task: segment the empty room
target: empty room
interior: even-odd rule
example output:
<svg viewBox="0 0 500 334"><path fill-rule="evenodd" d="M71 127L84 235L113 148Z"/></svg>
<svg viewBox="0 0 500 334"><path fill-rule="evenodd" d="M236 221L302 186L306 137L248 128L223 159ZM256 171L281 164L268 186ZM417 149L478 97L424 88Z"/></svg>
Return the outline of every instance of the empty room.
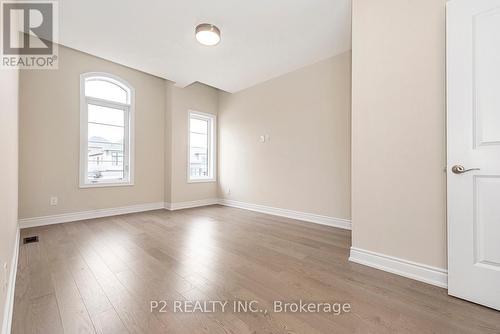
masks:
<svg viewBox="0 0 500 334"><path fill-rule="evenodd" d="M96 333L192 334L451 333L500 333L500 0L275 0L271 1L197 0L0 0L0 316L1 334L73 334Z"/></svg>

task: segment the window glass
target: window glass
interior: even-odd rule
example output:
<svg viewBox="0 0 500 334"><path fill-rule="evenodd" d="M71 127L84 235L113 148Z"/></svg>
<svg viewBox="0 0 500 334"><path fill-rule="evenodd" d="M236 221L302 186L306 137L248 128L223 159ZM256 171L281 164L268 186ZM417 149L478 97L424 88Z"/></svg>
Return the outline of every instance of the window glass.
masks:
<svg viewBox="0 0 500 334"><path fill-rule="evenodd" d="M100 79L91 79L86 79L85 90L85 96L90 97L97 98L105 100L117 102L125 104L128 103L128 96L127 91L120 86L116 84L106 80Z"/></svg>
<svg viewBox="0 0 500 334"><path fill-rule="evenodd" d="M112 125L120 126L124 127L124 113L122 109L117 109L106 107L90 104L88 104L88 122Z"/></svg>
<svg viewBox="0 0 500 334"><path fill-rule="evenodd" d="M190 181L213 180L214 156L214 132L213 130L215 118L209 115L190 112L189 125L189 168L188 173Z"/></svg>

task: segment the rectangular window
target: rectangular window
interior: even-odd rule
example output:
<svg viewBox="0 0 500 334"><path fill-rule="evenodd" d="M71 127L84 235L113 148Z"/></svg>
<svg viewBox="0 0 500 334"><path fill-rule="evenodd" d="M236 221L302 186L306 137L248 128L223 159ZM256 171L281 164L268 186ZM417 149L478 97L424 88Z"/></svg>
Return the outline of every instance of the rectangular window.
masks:
<svg viewBox="0 0 500 334"><path fill-rule="evenodd" d="M215 115L192 111L190 111L189 114L188 166L188 182L206 182L215 181L215 152L216 144L215 140L216 132L216 117Z"/></svg>
<svg viewBox="0 0 500 334"><path fill-rule="evenodd" d="M81 118L81 154L80 177L80 187L128 185L134 184L131 169L132 157L131 144L133 113L132 95L134 90L120 79L104 73L88 73L81 76L81 99L82 103Z"/></svg>

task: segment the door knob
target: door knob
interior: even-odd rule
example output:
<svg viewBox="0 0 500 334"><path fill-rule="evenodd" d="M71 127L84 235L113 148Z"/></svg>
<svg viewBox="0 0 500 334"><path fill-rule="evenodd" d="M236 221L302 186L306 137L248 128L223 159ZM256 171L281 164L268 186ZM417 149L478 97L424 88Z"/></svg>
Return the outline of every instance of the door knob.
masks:
<svg viewBox="0 0 500 334"><path fill-rule="evenodd" d="M461 165L454 165L451 169L453 173L458 174L462 174L471 171L476 170L480 170L480 168L476 168L466 169Z"/></svg>

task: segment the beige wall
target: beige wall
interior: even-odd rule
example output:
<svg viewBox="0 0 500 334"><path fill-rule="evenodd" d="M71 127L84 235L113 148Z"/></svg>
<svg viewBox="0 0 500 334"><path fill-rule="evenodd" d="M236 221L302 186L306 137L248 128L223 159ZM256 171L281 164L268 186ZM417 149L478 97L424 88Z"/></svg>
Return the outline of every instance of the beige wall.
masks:
<svg viewBox="0 0 500 334"><path fill-rule="evenodd" d="M60 46L59 70L24 71L20 78L20 127L20 218L27 218L82 211L127 206L136 204L166 202L181 202L217 198L217 182L187 184L187 116L190 109L216 114L218 109L218 90L202 84L197 83L185 88L177 88L170 82L78 51ZM80 74L92 71L108 72L124 79L135 87L135 186L80 189L78 184L79 162L79 115L80 111L79 80ZM50 196L57 196L60 203L56 206L49 206Z"/></svg>
<svg viewBox="0 0 500 334"><path fill-rule="evenodd" d="M196 83L185 88L178 88L171 84L167 84L167 118L170 119L170 126L167 132L167 141L170 145L170 169L170 174L170 195L166 195L166 202L176 203L207 199L212 199L217 197L217 182L197 183L187 183L187 162L188 154L187 150L188 128L188 111L193 110L217 115L218 107L218 90L200 83Z"/></svg>
<svg viewBox="0 0 500 334"><path fill-rule="evenodd" d="M220 152L221 195L231 199L342 218L350 218L350 183L349 147L350 125L350 52L315 64L233 95L226 94L198 82L186 88L175 87L171 82L71 49L60 46L59 70L24 71L20 77L20 218L27 218L156 202L177 203L218 198L218 182L187 183L187 150L188 110L194 110L215 114L222 108L223 116L220 121ZM134 86L136 93L135 118L135 185L128 187L78 188L79 162L79 75L91 71L109 72L122 78ZM258 142L259 134L269 134L272 140L265 145ZM230 158L242 146L245 153L242 157L245 161ZM50 196L58 196L58 206L50 206ZM244 170L245 178L235 177L235 170ZM227 186L231 187L231 194L226 194Z"/></svg>
<svg viewBox="0 0 500 334"><path fill-rule="evenodd" d="M442 268L446 267L445 174L443 170L445 163L445 0L402 1L398 0L353 0L353 53L352 166L352 235L354 247L381 253Z"/></svg>
<svg viewBox="0 0 500 334"><path fill-rule="evenodd" d="M17 234L18 200L18 88L19 72L16 70L9 70L1 69L0 74L0 151L2 155L0 166L0 271L3 278L3 267L5 262L7 265L7 274L9 275L11 270L14 247ZM3 328L4 315L6 299L6 293L2 287L0 287L0 328Z"/></svg>
<svg viewBox="0 0 500 334"><path fill-rule="evenodd" d="M59 70L38 70L22 71L20 81L20 218L27 218L104 208L111 208L145 203L164 202L165 108L165 80L86 54L64 47L59 48ZM79 81L80 74L91 71L100 71L114 74L129 82L135 89L135 186L79 189L79 116L80 112ZM56 206L49 206L50 196L58 196L60 203Z"/></svg>
<svg viewBox="0 0 500 334"><path fill-rule="evenodd" d="M219 158L220 196L228 199L346 219L350 218L350 135L351 53L347 52L234 94L222 93L220 97L219 120ZM259 137L267 134L271 137L268 143L260 143Z"/></svg>

